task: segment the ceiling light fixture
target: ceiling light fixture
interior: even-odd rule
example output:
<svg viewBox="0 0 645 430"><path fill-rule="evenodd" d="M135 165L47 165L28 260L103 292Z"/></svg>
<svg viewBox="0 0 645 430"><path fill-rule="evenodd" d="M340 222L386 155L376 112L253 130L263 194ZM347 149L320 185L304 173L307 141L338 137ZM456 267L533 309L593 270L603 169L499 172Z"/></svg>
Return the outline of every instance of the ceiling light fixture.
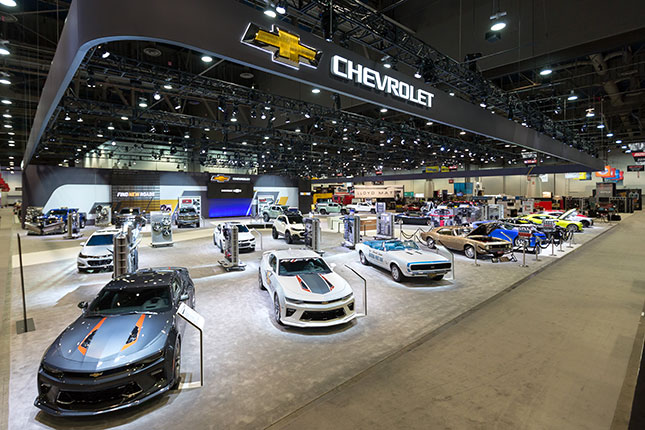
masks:
<svg viewBox="0 0 645 430"><path fill-rule="evenodd" d="M1 103L6 105L10 105L13 103L9 100L7 99L3 99L2 98Z"/></svg>
<svg viewBox="0 0 645 430"><path fill-rule="evenodd" d="M384 113L388 112L388 109L386 108L381 108L380 111L382 113Z"/></svg>
<svg viewBox="0 0 645 430"><path fill-rule="evenodd" d="M568 101L574 101L578 99L578 97L574 92L572 89L568 97L567 98Z"/></svg>
<svg viewBox="0 0 645 430"><path fill-rule="evenodd" d="M271 8L269 8L264 10L264 14L269 17L274 18L277 16L276 11Z"/></svg>
<svg viewBox="0 0 645 430"><path fill-rule="evenodd" d="M1 80L0 78L0 84L6 85L10 85L11 83L11 81L10 80L6 78L2 78Z"/></svg>
<svg viewBox="0 0 645 430"><path fill-rule="evenodd" d="M163 88L167 90L171 90L173 88L172 85L168 84L164 84L166 85L163 85Z"/></svg>
<svg viewBox="0 0 645 430"><path fill-rule="evenodd" d="M158 100L157 101L161 99L161 94L159 92L155 92L153 95L154 100Z"/></svg>
<svg viewBox="0 0 645 430"><path fill-rule="evenodd" d="M319 94L321 91L321 90L317 88L314 88L310 91L315 94Z"/></svg>
<svg viewBox="0 0 645 430"><path fill-rule="evenodd" d="M8 7L15 7L17 4L15 0L0 0L0 4L1 4Z"/></svg>
<svg viewBox="0 0 645 430"><path fill-rule="evenodd" d="M286 1L282 0L283 1L278 1L278 2L275 9L277 13L282 15L286 14Z"/></svg>
<svg viewBox="0 0 645 430"><path fill-rule="evenodd" d="M594 109L595 108L590 108L586 110L586 117L590 118L595 116Z"/></svg>
<svg viewBox="0 0 645 430"><path fill-rule="evenodd" d="M613 137L614 135L614 133L612 132L608 132L606 136L609 137Z"/></svg>
<svg viewBox="0 0 645 430"><path fill-rule="evenodd" d="M103 59L107 59L110 55L110 52L109 51L105 51L101 56Z"/></svg>
<svg viewBox="0 0 645 430"><path fill-rule="evenodd" d="M126 121L128 120L128 117L126 116L121 116L121 118L119 119Z"/></svg>
<svg viewBox="0 0 645 430"><path fill-rule="evenodd" d="M201 58L201 60L205 63L211 63L213 60L212 56L204 55Z"/></svg>
<svg viewBox="0 0 645 430"><path fill-rule="evenodd" d="M548 67L543 69L538 73L542 76L547 76L549 75L554 71Z"/></svg>

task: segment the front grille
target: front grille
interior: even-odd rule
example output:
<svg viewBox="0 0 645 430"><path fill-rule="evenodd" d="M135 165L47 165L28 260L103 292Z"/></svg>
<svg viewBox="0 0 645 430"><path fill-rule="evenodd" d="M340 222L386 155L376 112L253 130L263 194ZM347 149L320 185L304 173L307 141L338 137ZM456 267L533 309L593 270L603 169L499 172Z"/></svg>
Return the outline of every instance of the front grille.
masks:
<svg viewBox="0 0 645 430"><path fill-rule="evenodd" d="M113 260L107 259L103 260L88 260L87 262L89 266L100 266L109 265L113 262L111 261Z"/></svg>
<svg viewBox="0 0 645 430"><path fill-rule="evenodd" d="M142 392L142 388L134 381L124 385L103 390L93 391L60 391L56 399L57 405L63 409L70 409L79 410L88 409L93 410L102 406L117 406L128 401Z"/></svg>
<svg viewBox="0 0 645 430"><path fill-rule="evenodd" d="M335 310L325 311L304 311L300 319L302 321L327 321L336 319L341 318L345 316L345 312L343 308L333 309Z"/></svg>
<svg viewBox="0 0 645 430"><path fill-rule="evenodd" d="M433 263L415 264L411 264L410 266L410 270L414 271L425 270L433 270L446 269L450 269L451 265L451 263Z"/></svg>

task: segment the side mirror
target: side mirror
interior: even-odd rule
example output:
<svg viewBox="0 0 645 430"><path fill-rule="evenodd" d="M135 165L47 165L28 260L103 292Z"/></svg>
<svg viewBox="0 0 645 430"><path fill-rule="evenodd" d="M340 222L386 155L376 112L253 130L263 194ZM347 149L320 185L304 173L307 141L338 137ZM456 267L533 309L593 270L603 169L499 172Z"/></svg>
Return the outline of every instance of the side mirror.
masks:
<svg viewBox="0 0 645 430"><path fill-rule="evenodd" d="M81 309L84 310L88 307L88 303L85 301L80 301L77 306Z"/></svg>
<svg viewBox="0 0 645 430"><path fill-rule="evenodd" d="M182 294L180 297L180 301L182 301L183 302L188 300L189 299L189 295L187 294Z"/></svg>
<svg viewBox="0 0 645 430"><path fill-rule="evenodd" d="M335 263L330 263L330 267L333 269L338 265Z"/></svg>
<svg viewBox="0 0 645 430"><path fill-rule="evenodd" d="M82 242L78 245L82 247L85 246L86 242Z"/></svg>

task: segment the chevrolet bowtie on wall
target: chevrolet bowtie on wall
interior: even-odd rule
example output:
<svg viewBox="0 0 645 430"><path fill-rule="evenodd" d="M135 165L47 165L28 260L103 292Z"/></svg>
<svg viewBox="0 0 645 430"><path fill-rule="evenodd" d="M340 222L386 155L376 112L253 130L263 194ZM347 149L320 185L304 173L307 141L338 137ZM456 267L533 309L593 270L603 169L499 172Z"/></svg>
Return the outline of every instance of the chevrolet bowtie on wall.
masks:
<svg viewBox="0 0 645 430"><path fill-rule="evenodd" d="M270 31L263 30L258 26L254 24L249 24L248 28L242 40L243 43L273 54L272 60L298 70L301 64L314 68L318 66L322 52L316 50L301 43L299 35L293 34L279 28L274 25Z"/></svg>

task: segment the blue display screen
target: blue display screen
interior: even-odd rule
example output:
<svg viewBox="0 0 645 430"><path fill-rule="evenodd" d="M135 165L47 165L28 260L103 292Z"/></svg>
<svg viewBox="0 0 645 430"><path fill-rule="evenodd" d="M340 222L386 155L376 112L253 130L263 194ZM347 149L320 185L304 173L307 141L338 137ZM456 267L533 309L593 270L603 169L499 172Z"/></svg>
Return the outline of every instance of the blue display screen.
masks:
<svg viewBox="0 0 645 430"><path fill-rule="evenodd" d="M252 202L252 198L231 198L229 199L208 199L208 205L209 203L208 212L210 218L238 216L245 216L249 215Z"/></svg>

